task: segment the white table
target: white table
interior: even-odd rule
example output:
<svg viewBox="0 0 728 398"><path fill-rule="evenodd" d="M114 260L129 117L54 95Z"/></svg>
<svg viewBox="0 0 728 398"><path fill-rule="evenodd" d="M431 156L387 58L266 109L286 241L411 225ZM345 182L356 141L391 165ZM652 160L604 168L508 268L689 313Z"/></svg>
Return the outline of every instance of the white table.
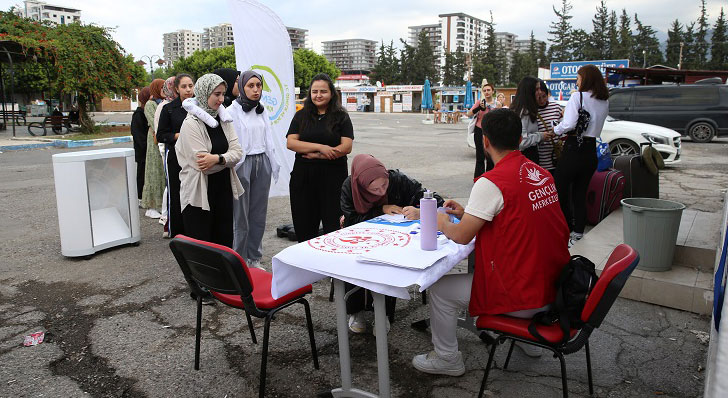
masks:
<svg viewBox="0 0 728 398"><path fill-rule="evenodd" d="M407 269L393 266L362 263L354 260L357 255L380 246L411 247L419 244L418 236L409 233L412 228L411 224L386 224L368 221L286 248L272 258L273 276L271 291L274 298L278 298L299 288L327 277L334 277L341 378L342 386L331 391L334 397L390 397L386 320L384 295L405 299L410 299L408 286L418 285L420 291L424 291L469 255L475 244L461 245L449 241L438 249L446 251L446 256L424 270ZM374 301L379 388L379 395L352 387L348 327L344 295L344 281L372 291Z"/></svg>

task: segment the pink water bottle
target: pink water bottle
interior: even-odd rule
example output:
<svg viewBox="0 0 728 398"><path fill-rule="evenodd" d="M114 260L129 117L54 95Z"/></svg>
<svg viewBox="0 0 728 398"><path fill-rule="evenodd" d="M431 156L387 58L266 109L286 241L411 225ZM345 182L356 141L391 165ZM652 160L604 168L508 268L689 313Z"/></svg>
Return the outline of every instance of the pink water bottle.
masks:
<svg viewBox="0 0 728 398"><path fill-rule="evenodd" d="M433 192L427 190L420 202L420 222L421 228L420 237L422 250L432 251L437 249L437 202L433 196Z"/></svg>

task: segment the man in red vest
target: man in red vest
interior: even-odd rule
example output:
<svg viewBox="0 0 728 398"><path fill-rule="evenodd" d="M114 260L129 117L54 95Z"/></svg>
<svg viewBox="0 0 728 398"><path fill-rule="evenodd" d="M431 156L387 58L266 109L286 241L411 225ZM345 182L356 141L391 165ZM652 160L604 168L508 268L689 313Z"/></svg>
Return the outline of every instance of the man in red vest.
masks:
<svg viewBox="0 0 728 398"><path fill-rule="evenodd" d="M482 119L484 148L495 163L495 167L476 179L466 208L453 201L444 202L449 212L461 220L459 224L451 223L447 214L438 214L438 228L450 239L461 244L467 244L475 237L475 269L473 274L447 275L430 287L430 321L434 350L429 353L415 356L412 361L415 368L426 373L460 376L466 371L456 336L457 316L465 307L473 317L485 314L506 314L517 317L528 318L545 309L553 302L556 294L555 281L570 257L568 249L569 230L559 204L553 178L548 172L529 160L518 151L522 127L520 119L512 110L498 109L490 112ZM541 355L527 350L526 354Z"/></svg>

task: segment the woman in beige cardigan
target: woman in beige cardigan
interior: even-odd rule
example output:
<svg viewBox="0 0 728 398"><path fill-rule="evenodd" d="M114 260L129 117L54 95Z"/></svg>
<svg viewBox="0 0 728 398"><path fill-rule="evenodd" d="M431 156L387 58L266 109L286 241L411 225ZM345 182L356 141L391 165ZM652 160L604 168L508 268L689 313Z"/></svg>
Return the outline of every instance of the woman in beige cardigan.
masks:
<svg viewBox="0 0 728 398"><path fill-rule="evenodd" d="M233 199L237 199L244 191L233 169L243 155L230 116L222 105L227 86L222 78L213 74L206 74L199 78L194 87L197 105L204 112L189 113L182 125L176 148L180 168L180 201L185 234L194 238L231 247L233 240Z"/></svg>

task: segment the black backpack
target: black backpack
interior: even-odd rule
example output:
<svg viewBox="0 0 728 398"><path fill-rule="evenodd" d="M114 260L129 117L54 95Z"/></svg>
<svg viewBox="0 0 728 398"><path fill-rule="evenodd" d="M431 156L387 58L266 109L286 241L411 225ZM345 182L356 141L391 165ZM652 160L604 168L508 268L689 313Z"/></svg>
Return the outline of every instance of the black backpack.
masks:
<svg viewBox="0 0 728 398"><path fill-rule="evenodd" d="M539 324L550 325L557 322L560 324L564 336L561 344L566 343L570 337L570 328L582 328L581 314L587 299L597 280L594 263L585 257L578 255L574 255L563 269L556 283L557 291L555 300L552 304L550 310L539 313L534 316L528 328L529 332L543 344L552 344L540 335L535 327Z"/></svg>

